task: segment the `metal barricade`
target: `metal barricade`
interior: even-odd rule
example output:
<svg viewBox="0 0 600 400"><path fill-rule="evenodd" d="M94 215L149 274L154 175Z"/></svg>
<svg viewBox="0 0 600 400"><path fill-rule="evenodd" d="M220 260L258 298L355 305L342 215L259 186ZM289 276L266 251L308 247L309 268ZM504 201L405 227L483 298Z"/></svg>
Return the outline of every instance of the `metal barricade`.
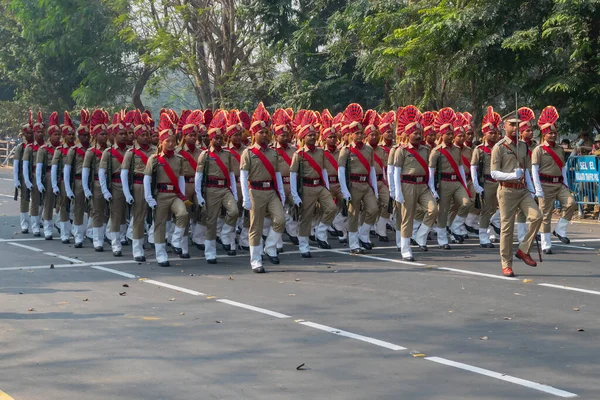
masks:
<svg viewBox="0 0 600 400"><path fill-rule="evenodd" d="M600 204L599 193L599 156L571 156L567 161L567 172L569 188L572 192L577 203L581 214L584 205L596 205Z"/></svg>

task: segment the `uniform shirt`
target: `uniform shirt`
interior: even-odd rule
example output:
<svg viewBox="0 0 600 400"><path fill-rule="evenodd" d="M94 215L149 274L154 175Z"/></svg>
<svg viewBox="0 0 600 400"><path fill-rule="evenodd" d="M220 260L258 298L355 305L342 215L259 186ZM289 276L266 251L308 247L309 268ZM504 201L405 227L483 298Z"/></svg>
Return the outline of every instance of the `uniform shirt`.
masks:
<svg viewBox="0 0 600 400"><path fill-rule="evenodd" d="M350 152L350 148L357 148L356 143L353 143L345 147L340 151L339 164L340 167L346 167L347 162L349 159L349 173L353 174L368 175L370 172L370 167L374 165L373 148L363 143L362 147L359 151L366 159L369 165L368 166L369 169L365 169L365 167L356 155Z"/></svg>
<svg viewBox="0 0 600 400"><path fill-rule="evenodd" d="M233 166L232 160L234 159L230 152L222 148L218 150L211 145L210 150L203 150L198 159L198 163L196 173L204 173L205 164L207 164L207 176L220 179L229 179L229 173ZM216 159L208 154L211 152L215 153L223 163L227 169L226 176L222 171L215 160Z"/></svg>
<svg viewBox="0 0 600 400"><path fill-rule="evenodd" d="M379 146L383 151L383 157L381 158L385 166L389 164L388 160L389 161L390 154L394 146L391 144L389 145L385 144L384 144Z"/></svg>
<svg viewBox="0 0 600 400"><path fill-rule="evenodd" d="M158 162L157 155L153 154L148 161L145 168L144 173L145 175L152 176L154 171L156 171L156 184L164 184L173 185L173 183L168 176L165 171L161 164ZM172 170L176 178L183 175L185 159L178 154L174 154L170 158L162 153L161 154L167 163L168 163ZM157 167L162 166L159 168Z"/></svg>
<svg viewBox="0 0 600 400"><path fill-rule="evenodd" d="M548 146L554 152L562 162L564 159L564 149L559 145L552 145L545 141L541 145L535 148L532 153L532 157L531 164L539 166L539 173L541 174L553 176L562 176L562 170L556 163L550 154L545 151L541 146Z"/></svg>
<svg viewBox="0 0 600 400"><path fill-rule="evenodd" d="M455 172L450 163L446 157L441 154L441 149L446 149L450 154L456 163L459 168L463 164L461 155L461 151L456 145L447 146L443 143L436 147L431 153L429 159L429 167L436 169L438 163L438 159L440 159L440 171L436 171L436 172L456 174L458 171Z"/></svg>
<svg viewBox="0 0 600 400"><path fill-rule="evenodd" d="M406 175L423 176L428 173L419 162L414 155L410 153L407 149L414 149L423 159L426 164L429 157L429 149L427 146L419 144L416 147L409 143L406 146L397 148L394 154L395 155L394 166L397 168L401 168L401 174Z"/></svg>
<svg viewBox="0 0 600 400"><path fill-rule="evenodd" d="M140 175L144 174L145 169L146 165L140 156L136 155L133 150L138 150L147 156L149 161L150 156L156 153L156 147L150 144L147 150L145 150L136 143L132 148L129 148L125 154L121 169L124 169L130 171L133 161L133 175ZM130 184L133 182L129 182Z"/></svg>
<svg viewBox="0 0 600 400"><path fill-rule="evenodd" d="M472 148L468 146L465 144L460 148L461 152L461 158L463 162L465 174L467 179L471 178L471 174L470 169L472 156L473 152Z"/></svg>
<svg viewBox="0 0 600 400"><path fill-rule="evenodd" d="M381 175L385 174L385 171L387 164L389 153L386 153L381 146L378 145L373 147L374 168L375 166L376 175ZM380 166L379 161L381 164Z"/></svg>
<svg viewBox="0 0 600 400"><path fill-rule="evenodd" d="M487 142L476 147L476 148L473 152L471 159L471 165L477 166L479 175L491 175L491 169L490 171L491 163L491 153L493 146L490 146ZM486 153L483 148L485 147L490 150L490 154ZM483 166L483 171L481 171L480 162L482 162Z"/></svg>
<svg viewBox="0 0 600 400"><path fill-rule="evenodd" d="M27 144L25 148L22 160L26 161L30 161L31 166L32 170L35 170L35 166L37 162L37 154L39 150L44 144L45 143L39 144L36 142L32 142L34 143Z"/></svg>
<svg viewBox="0 0 600 400"><path fill-rule="evenodd" d="M84 160L87 149L82 146L81 144L77 144L69 149L65 161L65 165L71 165L73 173L77 174L81 174L83 167Z"/></svg>
<svg viewBox="0 0 600 400"><path fill-rule="evenodd" d="M127 152L127 147L124 145L122 149L116 144L103 151L99 168L107 169L107 174L118 176L120 180L121 163L118 158L113 155L114 150L115 151L122 155L124 161L124 157ZM109 165L109 158L111 158L110 163L110 171L108 171Z"/></svg>
<svg viewBox="0 0 600 400"><path fill-rule="evenodd" d="M46 172L50 172L49 168L52 164L52 160L54 156L55 152L58 152L58 148L49 143L41 146L37 153L36 160L37 164L41 163L44 164L47 170Z"/></svg>
<svg viewBox="0 0 600 400"><path fill-rule="evenodd" d="M65 165L65 162L70 148L74 146L74 142L70 145L69 145L65 143L63 144L57 148L52 159L51 165L55 165L59 166L59 168ZM63 172L59 170L58 173L60 174Z"/></svg>
<svg viewBox="0 0 600 400"><path fill-rule="evenodd" d="M246 147L244 144L240 143L239 148L231 144L226 149L231 153L233 157L232 164L232 168L230 171L234 173L238 185L240 184L239 179L240 172L241 156Z"/></svg>
<svg viewBox="0 0 600 400"><path fill-rule="evenodd" d="M530 159L527 153L527 147L524 142L520 142L518 146L518 155L516 151L516 145L509 137L505 137L496 144L492 150L491 165L491 171L499 171L508 173L512 173L517 168L521 168L530 169ZM505 182L519 183L523 182L519 180L510 180Z"/></svg>
<svg viewBox="0 0 600 400"><path fill-rule="evenodd" d="M272 178L260 159L249 150L255 148L262 152L270 162L274 168L275 172L279 172L279 167L280 163L279 159L280 157L276 150L267 146L264 148L258 144L254 144L243 151L241 158L241 165L239 169L248 171L248 181L270 181Z"/></svg>
<svg viewBox="0 0 600 400"><path fill-rule="evenodd" d="M388 156L387 164L390 165L395 165L396 154L399 149L403 147L403 145L399 144L397 144L392 147ZM428 160L426 159L425 159L426 161Z"/></svg>
<svg viewBox="0 0 600 400"><path fill-rule="evenodd" d="M292 160L292 163L290 168L290 172L298 173L300 169L300 164L302 167L302 178L319 179L323 177L320 172L315 170L308 161L306 161L300 153L302 152L306 152L306 154L313 158L316 163L317 163L322 169L325 163L325 159L324 150L320 148L316 147L311 151L308 146L305 145L294 153Z"/></svg>
<svg viewBox="0 0 600 400"><path fill-rule="evenodd" d="M175 151L176 154L180 154L184 159L184 177L194 177L195 173L196 173L198 161L201 154L203 150L198 146L194 146L193 152L185 142L182 146L176 148ZM196 170L187 158L183 156L182 152L187 153L196 163Z"/></svg>
<svg viewBox="0 0 600 400"><path fill-rule="evenodd" d="M329 177L336 176L337 178L337 172L338 174L337 168L326 158L324 154L325 160L324 166L327 172ZM324 148L324 153L327 152L327 153L331 155L336 162L338 162L340 153L340 148L336 146L333 152L332 153L326 144Z"/></svg>
<svg viewBox="0 0 600 400"><path fill-rule="evenodd" d="M538 147L538 143L536 141L532 140L530 141L524 141L526 144L528 148L528 154L530 158L532 155L533 150Z"/></svg>
<svg viewBox="0 0 600 400"><path fill-rule="evenodd" d="M93 172L96 176L98 171L100 160L102 156L103 149L96 145L88 149L85 156L83 164L83 168L92 168L96 169Z"/></svg>
<svg viewBox="0 0 600 400"><path fill-rule="evenodd" d="M273 147L277 150L276 151L285 153L290 159L290 164L288 164L284 157L280 154L278 161L279 165L278 167L282 177L288 177L290 170L291 160L294 154L298 148L292 145L288 145L286 148L278 143Z"/></svg>
<svg viewBox="0 0 600 400"><path fill-rule="evenodd" d="M16 160L21 161L23 158L25 152L25 148L30 144L23 141L16 146L13 159Z"/></svg>

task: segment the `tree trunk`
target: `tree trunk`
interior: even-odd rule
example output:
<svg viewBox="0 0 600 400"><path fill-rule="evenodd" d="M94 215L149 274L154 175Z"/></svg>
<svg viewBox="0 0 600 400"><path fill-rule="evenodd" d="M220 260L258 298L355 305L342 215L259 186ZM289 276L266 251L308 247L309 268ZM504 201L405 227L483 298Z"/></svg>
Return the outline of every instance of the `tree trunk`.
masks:
<svg viewBox="0 0 600 400"><path fill-rule="evenodd" d="M141 99L141 95L143 91L145 86L152 75L156 70L148 66L144 66L144 68L141 74L135 84L132 93L132 102L135 108L139 109L141 113L144 112L145 108L143 104Z"/></svg>

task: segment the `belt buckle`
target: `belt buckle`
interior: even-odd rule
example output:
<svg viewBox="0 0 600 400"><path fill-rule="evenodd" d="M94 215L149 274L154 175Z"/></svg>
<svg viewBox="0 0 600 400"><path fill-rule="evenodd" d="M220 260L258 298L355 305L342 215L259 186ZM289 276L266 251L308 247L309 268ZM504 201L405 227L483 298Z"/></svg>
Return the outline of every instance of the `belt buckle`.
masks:
<svg viewBox="0 0 600 400"><path fill-rule="evenodd" d="M166 187L167 190L174 190L174 186L172 185L167 184Z"/></svg>
<svg viewBox="0 0 600 400"><path fill-rule="evenodd" d="M454 174L452 174L451 177L452 180L456 180L457 178L458 177Z"/></svg>
<svg viewBox="0 0 600 400"><path fill-rule="evenodd" d="M313 181L313 185L318 185L320 182L320 180L318 179L314 179Z"/></svg>
<svg viewBox="0 0 600 400"><path fill-rule="evenodd" d="M221 186L225 184L225 181L223 180L219 180L218 179L217 184Z"/></svg>
<svg viewBox="0 0 600 400"><path fill-rule="evenodd" d="M265 188L270 188L270 182L262 182L262 187Z"/></svg>
<svg viewBox="0 0 600 400"><path fill-rule="evenodd" d="M415 181L418 183L421 183L423 181L423 177L417 177Z"/></svg>
<svg viewBox="0 0 600 400"><path fill-rule="evenodd" d="M366 182L367 178L368 177L362 176L360 176L359 179L360 182Z"/></svg>
<svg viewBox="0 0 600 400"><path fill-rule="evenodd" d="M553 183L558 183L560 179L558 177L554 177L552 180Z"/></svg>

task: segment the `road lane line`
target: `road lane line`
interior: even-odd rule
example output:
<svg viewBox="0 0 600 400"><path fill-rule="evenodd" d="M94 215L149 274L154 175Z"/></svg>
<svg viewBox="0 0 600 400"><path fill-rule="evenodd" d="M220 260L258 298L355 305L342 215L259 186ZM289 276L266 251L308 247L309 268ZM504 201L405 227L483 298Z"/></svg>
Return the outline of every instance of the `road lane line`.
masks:
<svg viewBox="0 0 600 400"><path fill-rule="evenodd" d="M218 299L215 301L230 305L242 308L261 313L272 316L278 318L291 318L291 316L273 311L266 309L257 307L242 303L226 299Z"/></svg>
<svg viewBox="0 0 600 400"><path fill-rule="evenodd" d="M30 270L51 269L50 264L48 264L43 266L15 267L0 267L0 271L15 271L22 270L26 271ZM82 267L85 265L77 264L57 264L59 265L54 265L54 268L75 268Z"/></svg>
<svg viewBox="0 0 600 400"><path fill-rule="evenodd" d="M379 261L383 261L396 263L417 266L425 266L428 264L424 264L415 262L404 261L399 259L394 259L375 256L364 254L355 255L349 253L350 249L344 250L332 249L327 251L339 254L349 255L359 257L377 260ZM378 248L373 248L376 249Z"/></svg>
<svg viewBox="0 0 600 400"><path fill-rule="evenodd" d="M600 295L600 291L596 291L592 290L578 288L567 286L553 284L545 283L539 283L536 285L543 286L553 288L557 288L559 289L575 291L585 293L591 294Z"/></svg>
<svg viewBox="0 0 600 400"><path fill-rule="evenodd" d="M12 242L29 241L39 241L46 240L43 238L15 238L11 239L0 239L0 242Z"/></svg>
<svg viewBox="0 0 600 400"><path fill-rule="evenodd" d="M141 282L147 283L175 290L181 292L196 296L207 296L204 293L192 290L177 286L154 280L140 279Z"/></svg>
<svg viewBox="0 0 600 400"><path fill-rule="evenodd" d="M0 400L14 400L14 398L10 396L1 390L0 391Z"/></svg>
<svg viewBox="0 0 600 400"><path fill-rule="evenodd" d="M466 270L452 268L446 267L434 267L435 269L460 273L466 274L486 277L490 278L506 280L518 281L521 279L517 278L511 277L506 277L501 275L497 275L478 272Z"/></svg>
<svg viewBox="0 0 600 400"><path fill-rule="evenodd" d="M132 279L139 278L135 275L124 272L108 268L107 268L100 266L94 265L90 268L107 272L126 277Z"/></svg>
<svg viewBox="0 0 600 400"><path fill-rule="evenodd" d="M15 246L27 249L33 251L38 252L42 252L43 250L38 248L21 244L20 243L8 242L9 245Z"/></svg>
<svg viewBox="0 0 600 400"><path fill-rule="evenodd" d="M13 198L14 200L14 195L12 195L0 194L1 197Z"/></svg>
<svg viewBox="0 0 600 400"><path fill-rule="evenodd" d="M310 327L330 333L341 336L358 340L382 347L392 350L396 351L401 350L406 350L406 348L398 345L377 339L345 331L324 325L319 324L308 321L300 321L299 324Z"/></svg>
<svg viewBox="0 0 600 400"><path fill-rule="evenodd" d="M438 357L424 357L425 360L434 362L448 366L450 366L479 374L508 382L540 391L560 397L567 398L579 397L577 394L555 388L554 387L527 380L489 370L458 362Z"/></svg>
<svg viewBox="0 0 600 400"><path fill-rule="evenodd" d="M78 264L82 264L85 263L81 260L64 256L56 254L57 253L48 252L44 252L45 255L47 255L58 258L63 260L72 262Z"/></svg>
<svg viewBox="0 0 600 400"><path fill-rule="evenodd" d="M554 243L553 241L552 246L562 247L571 248L581 249L591 251L596 251L596 248L592 247L582 246L568 245L560 243L562 242L556 243Z"/></svg>

